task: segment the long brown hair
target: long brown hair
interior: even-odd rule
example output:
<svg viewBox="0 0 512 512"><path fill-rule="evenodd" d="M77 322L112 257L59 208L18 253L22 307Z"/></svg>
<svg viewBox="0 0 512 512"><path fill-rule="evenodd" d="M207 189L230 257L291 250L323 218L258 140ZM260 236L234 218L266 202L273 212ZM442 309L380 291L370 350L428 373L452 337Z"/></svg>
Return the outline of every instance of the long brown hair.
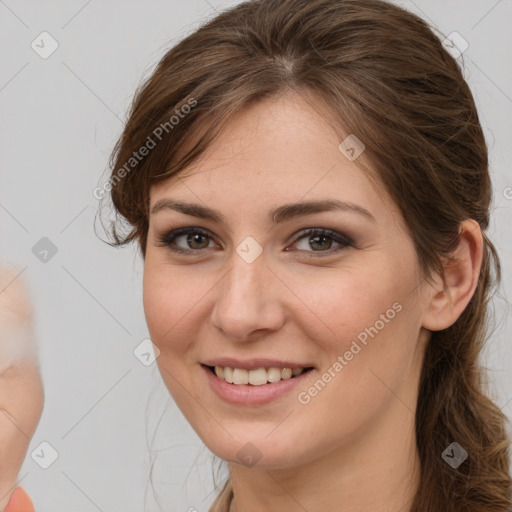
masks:
<svg viewBox="0 0 512 512"><path fill-rule="evenodd" d="M424 276L428 279L434 271L443 274L443 264L458 240L460 222L475 218L484 233L484 257L477 288L467 307L451 327L432 333L424 359L416 415L416 437L421 463L421 480L411 511L471 511L504 512L510 509L509 441L505 416L486 395L484 372L478 360L488 332L488 307L493 286L500 282L500 259L486 234L492 193L488 167L487 149L474 100L458 64L444 48L439 38L420 17L383 0L255 0L240 4L220 13L169 50L137 91L126 126L112 153L109 188L119 223L110 224L113 246L137 240L144 257L147 238L150 185L175 175L201 155L233 115L251 103L292 90L303 94L312 93L326 102L344 132L355 134L366 145L365 156L372 164L372 171L399 207L408 226ZM469 457L456 469L447 464L441 454L454 441L467 451ZM232 494L229 479L211 511L226 512ZM150 149L134 161L133 153L144 146Z"/></svg>

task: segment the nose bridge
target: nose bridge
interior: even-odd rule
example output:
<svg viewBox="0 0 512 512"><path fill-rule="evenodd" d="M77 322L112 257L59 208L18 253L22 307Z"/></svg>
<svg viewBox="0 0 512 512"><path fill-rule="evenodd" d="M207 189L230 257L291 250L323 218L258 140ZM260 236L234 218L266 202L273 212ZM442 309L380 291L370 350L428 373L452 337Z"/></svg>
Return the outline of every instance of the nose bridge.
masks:
<svg viewBox="0 0 512 512"><path fill-rule="evenodd" d="M220 299L224 305L230 308L235 307L241 313L247 314L249 309L254 311L259 309L264 298L262 294L263 290L263 285L268 276L265 277L266 271L265 262L262 256L257 257L254 261L246 260L237 253L234 252L231 263L231 269L226 277L222 286L222 293Z"/></svg>
<svg viewBox="0 0 512 512"><path fill-rule="evenodd" d="M265 279L263 270L264 270L263 258L261 258L249 264L237 255L233 257L232 271L228 274L225 286L225 290L229 296L231 295L233 299L239 299L246 302L255 301L261 296L262 284Z"/></svg>
<svg viewBox="0 0 512 512"><path fill-rule="evenodd" d="M245 248L241 243L236 252L233 252L230 269L219 284L219 289L212 315L213 324L221 329L225 334L237 339L245 339L253 330L268 329L276 329L280 314L276 312L277 304L275 294L271 291L275 287L269 282L274 278L272 273L267 268L264 256L260 254L253 260L240 255L238 250Z"/></svg>

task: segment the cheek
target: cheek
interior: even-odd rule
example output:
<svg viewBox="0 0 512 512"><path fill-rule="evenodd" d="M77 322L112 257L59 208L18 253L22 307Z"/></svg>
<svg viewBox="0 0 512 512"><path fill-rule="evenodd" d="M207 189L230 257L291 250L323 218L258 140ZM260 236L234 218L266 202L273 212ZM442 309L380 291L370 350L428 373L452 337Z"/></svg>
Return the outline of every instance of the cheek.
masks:
<svg viewBox="0 0 512 512"><path fill-rule="evenodd" d="M191 357L192 338L186 329L190 329L190 319L193 312L193 305L199 300L186 296L194 287L186 284L184 278L169 272L169 268L158 266L146 266L144 274L143 291L143 302L146 321L151 340L159 350L157 364L163 381L177 405L187 417L193 412L195 401L190 400L190 393L195 395L193 382L188 361L192 362Z"/></svg>
<svg viewBox="0 0 512 512"><path fill-rule="evenodd" d="M388 330L400 307L397 303L404 295L401 283L387 270L374 265L366 270L345 271L337 276L332 274L316 279L307 280L307 283L297 281L292 287L298 291L297 295L303 299L307 309L307 315L301 316L303 322L308 318L307 324L303 323L302 327L316 343L321 343L328 354L338 354L348 350L353 340L359 338L364 343L365 331L376 323L379 331Z"/></svg>
<svg viewBox="0 0 512 512"><path fill-rule="evenodd" d="M192 300L187 297L190 287L185 285L179 275L171 275L168 268L146 264L144 272L143 291L143 302L146 321L153 343L163 352L173 348L178 349L180 338L179 333L184 324L187 314L191 309Z"/></svg>
<svg viewBox="0 0 512 512"><path fill-rule="evenodd" d="M330 335L316 338L323 340L323 351L327 356L322 369L331 373L325 377L330 382L324 391L327 402L334 400L339 404L338 414L344 419L351 415L354 422L364 421L365 415L370 415L392 396L390 389L398 390L414 366L420 323L420 315L411 291L414 287L414 275L401 274L400 278L385 269L377 275L370 275L365 278L344 279L338 286L332 286L330 298L323 301L324 321L330 328Z"/></svg>
<svg viewBox="0 0 512 512"><path fill-rule="evenodd" d="M387 393L387 387L379 381L378 376L388 385L393 388L411 365L417 343L420 316L414 298L415 275L413 265L410 272L403 270L399 275L393 271L393 265L374 265L363 271L346 272L337 279L331 275L329 279L321 279L309 281L307 289L302 285L308 308L312 313L302 317L301 328L306 336L315 342L321 354L321 370L331 372L325 379L334 383L326 385L337 395L340 386L345 392L350 389L350 399L345 395L344 402L355 405Z"/></svg>

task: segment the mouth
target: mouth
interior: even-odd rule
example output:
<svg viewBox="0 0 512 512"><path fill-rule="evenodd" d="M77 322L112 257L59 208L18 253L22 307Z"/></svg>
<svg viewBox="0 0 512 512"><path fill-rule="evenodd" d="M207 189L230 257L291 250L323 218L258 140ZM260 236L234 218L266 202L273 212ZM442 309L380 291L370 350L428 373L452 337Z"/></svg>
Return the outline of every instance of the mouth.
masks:
<svg viewBox="0 0 512 512"><path fill-rule="evenodd" d="M253 369L234 368L227 366L213 366L200 363L210 388L221 400L232 405L252 407L268 405L278 400L291 400L292 392L298 388L306 388L318 370L314 367L297 367L293 368L287 367L278 368L274 366L269 368L261 367L255 367L252 363Z"/></svg>
<svg viewBox="0 0 512 512"><path fill-rule="evenodd" d="M295 368L283 368L271 367L267 368L263 367L251 370L229 367L202 365L207 370L219 379L226 383L236 386L263 386L277 383L283 381L294 379L311 371L315 367Z"/></svg>

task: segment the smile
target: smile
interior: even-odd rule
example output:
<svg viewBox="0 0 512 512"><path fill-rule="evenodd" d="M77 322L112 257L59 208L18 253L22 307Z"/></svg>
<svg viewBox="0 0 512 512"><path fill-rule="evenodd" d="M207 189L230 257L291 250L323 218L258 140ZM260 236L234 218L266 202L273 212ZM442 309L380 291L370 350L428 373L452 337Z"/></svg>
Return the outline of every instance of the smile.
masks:
<svg viewBox="0 0 512 512"><path fill-rule="evenodd" d="M310 369L311 368L282 368L274 367L249 370L238 368L216 366L214 367L209 367L219 378L231 384L238 385L251 385L258 386L277 382L295 377Z"/></svg>
<svg viewBox="0 0 512 512"><path fill-rule="evenodd" d="M207 377L210 387L219 398L226 402L236 405L264 405L286 395L301 383L304 387L304 382L317 370L313 368L295 368L297 374L293 375L293 369L289 368L273 369L275 367L249 370L227 367L214 367L200 364ZM259 383L253 384L249 382L250 374L252 374L251 380ZM231 383L226 379L236 380ZM276 379L274 382L268 379Z"/></svg>

